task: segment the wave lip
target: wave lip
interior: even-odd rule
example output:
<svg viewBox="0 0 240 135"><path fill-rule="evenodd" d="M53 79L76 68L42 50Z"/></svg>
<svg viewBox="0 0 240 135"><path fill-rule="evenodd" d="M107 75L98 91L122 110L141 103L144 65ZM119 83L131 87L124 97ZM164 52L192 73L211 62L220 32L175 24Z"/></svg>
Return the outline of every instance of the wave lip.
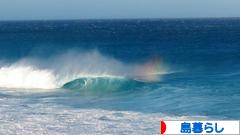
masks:
<svg viewBox="0 0 240 135"><path fill-rule="evenodd" d="M106 77L89 77L87 78L80 78L67 83L63 85L63 88L74 90L81 90L96 91L100 90L103 91L114 91L127 90L131 90L136 89L145 85L147 83L131 79L121 78L116 78L110 77L112 78Z"/></svg>

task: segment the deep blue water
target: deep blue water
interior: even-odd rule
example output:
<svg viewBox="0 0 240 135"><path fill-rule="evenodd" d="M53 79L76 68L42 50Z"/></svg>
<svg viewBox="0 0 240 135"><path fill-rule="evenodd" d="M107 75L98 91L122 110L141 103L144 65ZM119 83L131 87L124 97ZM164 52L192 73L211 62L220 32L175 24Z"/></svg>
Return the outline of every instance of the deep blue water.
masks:
<svg viewBox="0 0 240 135"><path fill-rule="evenodd" d="M63 54L68 50L80 50L85 53L96 50L105 57L111 58L126 64L140 64L154 58L159 58L168 67L176 72L169 74L163 75L161 81L159 81L147 84L142 87L135 87L130 90L122 91L121 90L115 91L98 90L98 92L91 93L83 94L79 91L74 94L68 93L73 98L61 99L56 102L69 106L83 108L100 108L110 110L121 110L134 111L148 113L163 113L180 116L206 116L227 119L240 119L240 19L234 18L230 19L167 19L145 20L84 20L62 21L32 21L10 22L0 22L0 61L3 61L1 65L3 68L6 63L14 63L24 58L29 58L48 59L59 54ZM70 100L66 103L62 100ZM67 65L56 65L65 67Z"/></svg>

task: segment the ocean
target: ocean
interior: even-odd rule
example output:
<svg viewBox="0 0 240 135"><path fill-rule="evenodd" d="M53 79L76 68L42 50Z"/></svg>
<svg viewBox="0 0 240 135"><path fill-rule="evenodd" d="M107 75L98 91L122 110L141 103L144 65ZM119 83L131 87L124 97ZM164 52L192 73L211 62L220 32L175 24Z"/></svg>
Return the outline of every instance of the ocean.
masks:
<svg viewBox="0 0 240 135"><path fill-rule="evenodd" d="M161 119L168 120L234 120L240 119L240 18L208 18L204 19L153 19L85 20L51 21L0 21L0 134L35 134L67 134L72 135L119 134L134 135L159 134L159 123Z"/></svg>

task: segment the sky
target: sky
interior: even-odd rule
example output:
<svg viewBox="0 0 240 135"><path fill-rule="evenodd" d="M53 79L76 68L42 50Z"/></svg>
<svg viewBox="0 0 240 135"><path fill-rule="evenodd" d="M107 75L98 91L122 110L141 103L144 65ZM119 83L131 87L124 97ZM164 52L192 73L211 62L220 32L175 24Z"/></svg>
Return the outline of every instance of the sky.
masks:
<svg viewBox="0 0 240 135"><path fill-rule="evenodd" d="M211 17L240 17L240 0L0 0L0 20L47 20L70 19L110 19L119 18L117 19L126 18L188 18Z"/></svg>

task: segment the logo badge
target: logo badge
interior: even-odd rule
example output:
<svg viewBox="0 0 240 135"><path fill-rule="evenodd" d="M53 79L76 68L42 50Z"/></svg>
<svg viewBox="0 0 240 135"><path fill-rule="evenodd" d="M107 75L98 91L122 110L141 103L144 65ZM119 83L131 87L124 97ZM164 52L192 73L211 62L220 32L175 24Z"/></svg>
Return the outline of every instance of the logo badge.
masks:
<svg viewBox="0 0 240 135"><path fill-rule="evenodd" d="M165 133L167 126L166 128L166 124L162 119L160 122L160 133L163 134Z"/></svg>

